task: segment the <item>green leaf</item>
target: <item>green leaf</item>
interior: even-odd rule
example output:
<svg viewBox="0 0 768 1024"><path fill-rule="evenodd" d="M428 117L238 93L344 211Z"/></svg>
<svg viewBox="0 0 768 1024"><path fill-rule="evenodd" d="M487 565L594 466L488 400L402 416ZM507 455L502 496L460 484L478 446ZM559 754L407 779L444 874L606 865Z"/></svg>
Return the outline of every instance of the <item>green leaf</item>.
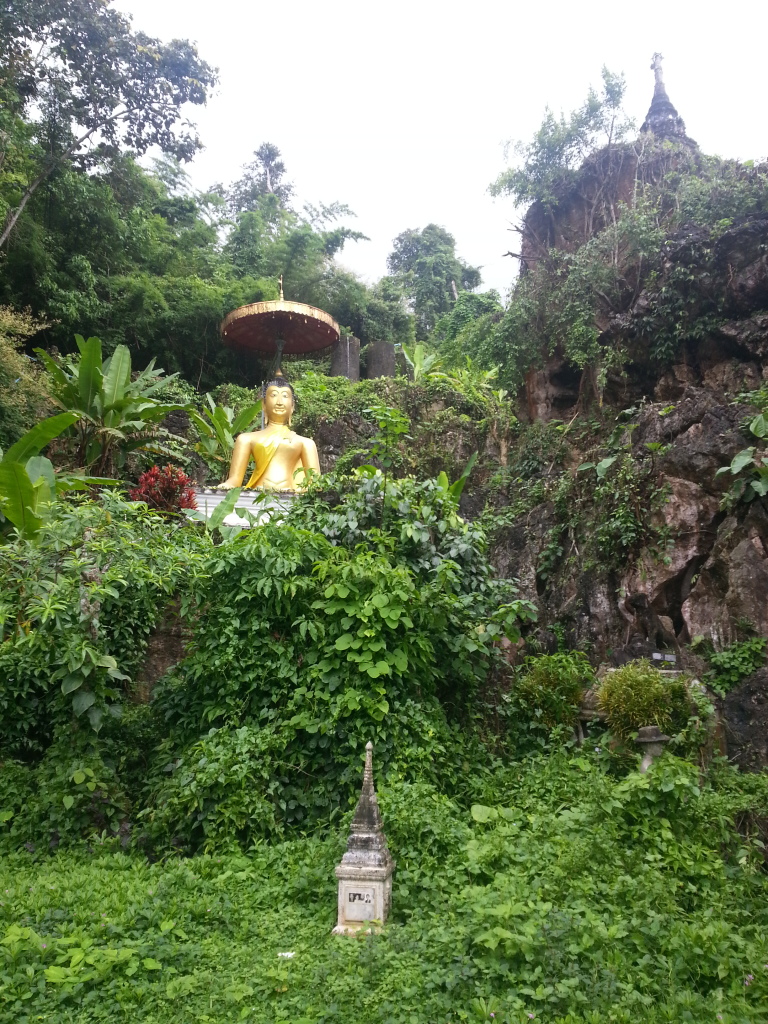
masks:
<svg viewBox="0 0 768 1024"><path fill-rule="evenodd" d="M101 394L103 386L102 365L102 350L101 341L96 337L91 337L84 344L80 345L81 357L78 376L81 407L90 417L97 412L97 400Z"/></svg>
<svg viewBox="0 0 768 1024"><path fill-rule="evenodd" d="M235 506L243 488L232 488L225 498L217 505L207 522L207 530L212 531L220 527L227 516L234 511Z"/></svg>
<svg viewBox="0 0 768 1024"><path fill-rule="evenodd" d="M617 460L618 456L610 456L600 461L595 467L598 479L601 480L605 478L608 470Z"/></svg>
<svg viewBox="0 0 768 1024"><path fill-rule="evenodd" d="M768 433L768 418L765 414L761 413L752 420L749 427L751 433L758 438L764 438Z"/></svg>
<svg viewBox="0 0 768 1024"><path fill-rule="evenodd" d="M69 810L73 807L74 803L74 798L70 795L64 796L62 801L65 808Z"/></svg>
<svg viewBox="0 0 768 1024"><path fill-rule="evenodd" d="M474 820L479 823L486 823L490 821L496 820L498 816L498 812L496 808L478 804L471 805L471 815Z"/></svg>
<svg viewBox="0 0 768 1024"><path fill-rule="evenodd" d="M52 496L56 494L57 488L57 484L55 472L51 461L45 457L41 456L34 456L26 462L25 468L33 486L42 480L48 489L48 493Z"/></svg>
<svg viewBox="0 0 768 1024"><path fill-rule="evenodd" d="M150 971L161 970L163 965L155 959L147 957L142 960L142 964L146 970Z"/></svg>
<svg viewBox="0 0 768 1024"><path fill-rule="evenodd" d="M730 466L731 473L735 475L747 466L754 462L754 447L740 451L733 459Z"/></svg>
<svg viewBox="0 0 768 1024"><path fill-rule="evenodd" d="M476 450L470 458L461 475L449 488L449 493L454 500L458 503L467 481L476 462L478 457L478 453Z"/></svg>
<svg viewBox="0 0 768 1024"><path fill-rule="evenodd" d="M53 378L59 390L64 391L69 388L70 382L67 376L57 362L43 349L35 347L34 352L43 363L47 371Z"/></svg>
<svg viewBox="0 0 768 1024"><path fill-rule="evenodd" d="M79 717L80 715L94 704L95 700L95 695L92 691L84 690L80 690L73 699L73 710L75 715Z"/></svg>
<svg viewBox="0 0 768 1024"><path fill-rule="evenodd" d="M43 520L36 512L38 496L24 466L14 461L3 461L0 465L0 509L5 517L16 527L23 538L30 539L40 530Z"/></svg>
<svg viewBox="0 0 768 1024"><path fill-rule="evenodd" d="M87 714L91 727L98 734L102 725L103 713L102 708L93 706L88 709Z"/></svg>
<svg viewBox="0 0 768 1024"><path fill-rule="evenodd" d="M123 345L118 345L112 355L105 364L105 374L103 384L103 399L104 411L114 407L118 401L124 398L131 376L131 358L129 349Z"/></svg>
<svg viewBox="0 0 768 1024"><path fill-rule="evenodd" d="M248 429L260 414L262 405L261 401L244 408L233 421L231 427L231 433L236 434Z"/></svg>
<svg viewBox="0 0 768 1024"><path fill-rule="evenodd" d="M4 455L3 463L26 463L28 459L36 455L53 439L57 437L75 423L80 418L77 412L65 412L43 420L19 439Z"/></svg>
<svg viewBox="0 0 768 1024"><path fill-rule="evenodd" d="M85 781L86 777L85 772L79 770L74 773L72 777L73 781L77 784L81 784Z"/></svg>
<svg viewBox="0 0 768 1024"><path fill-rule="evenodd" d="M352 634L347 633L337 638L335 645L335 649L339 651L348 650L352 645L354 641Z"/></svg>
<svg viewBox="0 0 768 1024"><path fill-rule="evenodd" d="M62 693L66 695L78 689L83 683L84 679L83 675L72 673L65 677L61 685Z"/></svg>

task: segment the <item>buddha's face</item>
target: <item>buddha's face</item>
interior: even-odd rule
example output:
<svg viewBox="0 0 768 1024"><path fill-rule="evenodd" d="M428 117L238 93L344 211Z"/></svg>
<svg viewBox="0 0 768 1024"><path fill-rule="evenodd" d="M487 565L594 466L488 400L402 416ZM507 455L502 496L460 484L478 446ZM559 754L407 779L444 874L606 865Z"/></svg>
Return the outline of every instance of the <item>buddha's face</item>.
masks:
<svg viewBox="0 0 768 1024"><path fill-rule="evenodd" d="M293 412L294 404L291 388L287 386L270 385L267 389L264 402L265 417L268 423L285 424L289 422Z"/></svg>

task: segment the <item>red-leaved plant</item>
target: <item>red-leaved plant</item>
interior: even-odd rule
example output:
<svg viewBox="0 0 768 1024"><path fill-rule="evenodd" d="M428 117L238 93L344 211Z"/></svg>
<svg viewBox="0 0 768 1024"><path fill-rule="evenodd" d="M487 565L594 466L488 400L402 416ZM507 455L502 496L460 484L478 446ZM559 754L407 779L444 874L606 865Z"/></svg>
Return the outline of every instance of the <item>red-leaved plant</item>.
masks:
<svg viewBox="0 0 768 1024"><path fill-rule="evenodd" d="M130 491L131 500L145 502L150 508L167 513L178 513L185 508L193 509L197 507L191 479L179 468L167 464L162 470L156 465L140 476L137 486Z"/></svg>

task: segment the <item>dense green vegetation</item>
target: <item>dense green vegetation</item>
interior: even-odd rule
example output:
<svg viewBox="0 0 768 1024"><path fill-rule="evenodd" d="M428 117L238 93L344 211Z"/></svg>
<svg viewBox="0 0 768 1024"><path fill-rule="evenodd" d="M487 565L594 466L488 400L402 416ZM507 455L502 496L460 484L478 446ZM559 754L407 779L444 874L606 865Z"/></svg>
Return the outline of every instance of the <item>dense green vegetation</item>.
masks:
<svg viewBox="0 0 768 1024"><path fill-rule="evenodd" d="M543 601L585 569L611 583L633 558L664 559L673 539L658 513L666 502L661 443L632 444L641 406L605 408L609 386L632 367L657 370L737 308L729 297L718 247L767 213L766 168L707 158L687 142L631 141L621 78L604 70L602 90L569 117L552 115L491 189L526 205L519 279L505 304L456 253L455 238L439 224L404 230L394 239L386 278L368 286L335 260L361 236L342 202L300 209L278 146L263 142L232 182L193 192L182 165L200 146L184 105L204 102L217 76L188 42L151 40L101 0L11 0L0 13L0 899L0 1021L95 1024L99 1021L438 1024L466 1021L559 1024L753 1023L768 1016L767 777L741 774L712 750L712 704L765 664L765 641L746 623L727 647L698 642L709 688L637 661L599 675L593 648L576 651L563 622L537 630L535 606L491 567L490 543L508 531L529 532L531 510L541 511L529 589ZM364 345L385 339L401 346L398 377L356 382L326 376L327 361L293 363L297 431L330 440L336 466L298 495L286 518L242 530L191 510L190 484L220 481L236 436L260 414L260 365L222 349L217 325L234 306L277 296L281 275L287 297L325 308ZM393 914L382 935L332 937L336 903L334 868L344 846L368 739L395 871ZM766 387L741 396L753 442L723 467L722 512L737 515L766 498ZM571 421L525 422L516 393L552 357L577 380ZM643 775L635 731L654 723L670 735L669 750ZM161 672L148 665L150 648L163 634L175 652ZM603 723L580 718L588 692Z"/></svg>
<svg viewBox="0 0 768 1024"><path fill-rule="evenodd" d="M732 769L718 768L702 780L695 765L669 757L650 774L615 778L608 753L586 752L552 752L508 765L490 760L467 775L466 799L473 802L471 813L426 783L393 783L380 793L390 844L398 862L393 921L381 937L341 940L329 934L336 918L333 867L343 848L338 835L251 846L245 851L150 863L108 839L83 851L36 857L22 851L4 859L0 877L3 965L0 969L4 1020L147 1021L362 1022L541 1021L550 1024L709 1021L750 1024L768 1012L766 885L756 833L740 837L728 825L735 815L766 806L764 779L739 780Z"/></svg>

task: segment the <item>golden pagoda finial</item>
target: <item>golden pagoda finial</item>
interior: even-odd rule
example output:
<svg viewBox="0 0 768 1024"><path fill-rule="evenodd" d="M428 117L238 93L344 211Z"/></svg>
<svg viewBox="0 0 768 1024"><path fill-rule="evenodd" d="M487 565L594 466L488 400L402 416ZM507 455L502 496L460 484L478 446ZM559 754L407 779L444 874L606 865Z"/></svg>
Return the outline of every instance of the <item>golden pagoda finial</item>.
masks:
<svg viewBox="0 0 768 1024"><path fill-rule="evenodd" d="M284 302L283 281L283 275L281 274L279 278L280 292L280 300Z"/></svg>

